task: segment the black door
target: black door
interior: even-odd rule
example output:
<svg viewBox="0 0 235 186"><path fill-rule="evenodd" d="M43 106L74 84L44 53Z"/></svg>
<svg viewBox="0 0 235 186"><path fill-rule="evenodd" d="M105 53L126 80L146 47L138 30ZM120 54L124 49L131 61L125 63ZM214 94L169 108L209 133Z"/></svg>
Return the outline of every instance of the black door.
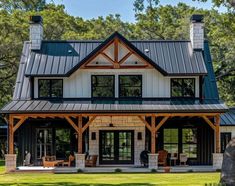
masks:
<svg viewBox="0 0 235 186"><path fill-rule="evenodd" d="M100 131L100 147L99 158L100 164L133 164L134 162L134 132L132 131Z"/></svg>

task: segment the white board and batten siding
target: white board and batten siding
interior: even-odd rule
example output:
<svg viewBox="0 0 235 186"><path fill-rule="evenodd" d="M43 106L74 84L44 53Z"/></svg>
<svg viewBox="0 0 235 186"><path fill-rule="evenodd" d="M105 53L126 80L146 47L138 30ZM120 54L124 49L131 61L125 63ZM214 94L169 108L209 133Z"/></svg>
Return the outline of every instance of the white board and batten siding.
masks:
<svg viewBox="0 0 235 186"><path fill-rule="evenodd" d="M142 75L142 98L170 98L171 94L170 88L171 90L170 79L173 77L164 76L159 72L155 69L80 69L75 72L69 77L59 78L58 79L63 79L63 94L64 98L91 98L91 75L115 75L115 97L118 98L118 75ZM185 78L195 78L195 96L199 98L199 77L192 76L182 77ZM35 78L34 83L34 94L35 98L38 98L38 79L45 79L43 78ZM57 78L44 78L47 79L55 79ZM182 78L177 76L172 78Z"/></svg>

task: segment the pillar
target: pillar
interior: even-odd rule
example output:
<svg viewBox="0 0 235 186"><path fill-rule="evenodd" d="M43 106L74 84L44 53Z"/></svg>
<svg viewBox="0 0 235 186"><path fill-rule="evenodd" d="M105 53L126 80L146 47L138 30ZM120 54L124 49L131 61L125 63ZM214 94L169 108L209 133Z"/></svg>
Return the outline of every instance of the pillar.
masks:
<svg viewBox="0 0 235 186"><path fill-rule="evenodd" d="M5 157L5 168L6 172L11 172L16 170L16 154L6 154Z"/></svg>
<svg viewBox="0 0 235 186"><path fill-rule="evenodd" d="M84 169L85 167L85 154L75 154L75 165L77 169Z"/></svg>
<svg viewBox="0 0 235 186"><path fill-rule="evenodd" d="M154 154L150 153L152 154L148 154L149 161L148 166L149 169L158 169L158 154Z"/></svg>

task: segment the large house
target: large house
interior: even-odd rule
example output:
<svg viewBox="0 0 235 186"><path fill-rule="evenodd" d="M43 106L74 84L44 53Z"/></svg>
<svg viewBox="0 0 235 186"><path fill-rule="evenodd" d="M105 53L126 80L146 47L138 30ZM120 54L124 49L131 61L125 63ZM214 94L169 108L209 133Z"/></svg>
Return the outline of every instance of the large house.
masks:
<svg viewBox="0 0 235 186"><path fill-rule="evenodd" d="M41 166L43 157L55 155L58 160L66 159L71 152L75 153L76 167L82 169L85 165L85 154L98 156L97 166L122 164L136 166L141 166L140 154L144 151L149 151L149 168L158 168L158 153L163 150L170 154L175 154L178 160L180 154L184 154L189 165L213 165L219 168L221 161L221 144L228 140L229 136L220 139L220 129L221 115L229 109L220 101L208 43L204 38L204 24L202 15L192 15L190 29L190 40L129 40L117 32L113 34L103 41L98 40L72 41L43 40L43 22L41 16L32 16L30 27L30 40L24 43L13 99L1 111L4 117L8 119L8 153L6 157L6 165L8 170L15 169L16 165L22 165L24 160L26 151L31 153L31 165Z"/></svg>

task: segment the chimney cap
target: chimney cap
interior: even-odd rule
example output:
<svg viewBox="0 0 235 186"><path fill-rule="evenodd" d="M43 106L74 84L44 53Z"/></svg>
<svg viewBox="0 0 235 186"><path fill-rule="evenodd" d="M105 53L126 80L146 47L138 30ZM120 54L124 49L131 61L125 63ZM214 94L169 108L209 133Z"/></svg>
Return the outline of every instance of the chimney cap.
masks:
<svg viewBox="0 0 235 186"><path fill-rule="evenodd" d="M34 24L35 23L42 23L43 22L43 18L39 15L33 15L35 16L30 16L30 23Z"/></svg>
<svg viewBox="0 0 235 186"><path fill-rule="evenodd" d="M199 14L194 14L192 15L190 20L192 21L190 22L204 22L202 21L203 19L203 15Z"/></svg>

